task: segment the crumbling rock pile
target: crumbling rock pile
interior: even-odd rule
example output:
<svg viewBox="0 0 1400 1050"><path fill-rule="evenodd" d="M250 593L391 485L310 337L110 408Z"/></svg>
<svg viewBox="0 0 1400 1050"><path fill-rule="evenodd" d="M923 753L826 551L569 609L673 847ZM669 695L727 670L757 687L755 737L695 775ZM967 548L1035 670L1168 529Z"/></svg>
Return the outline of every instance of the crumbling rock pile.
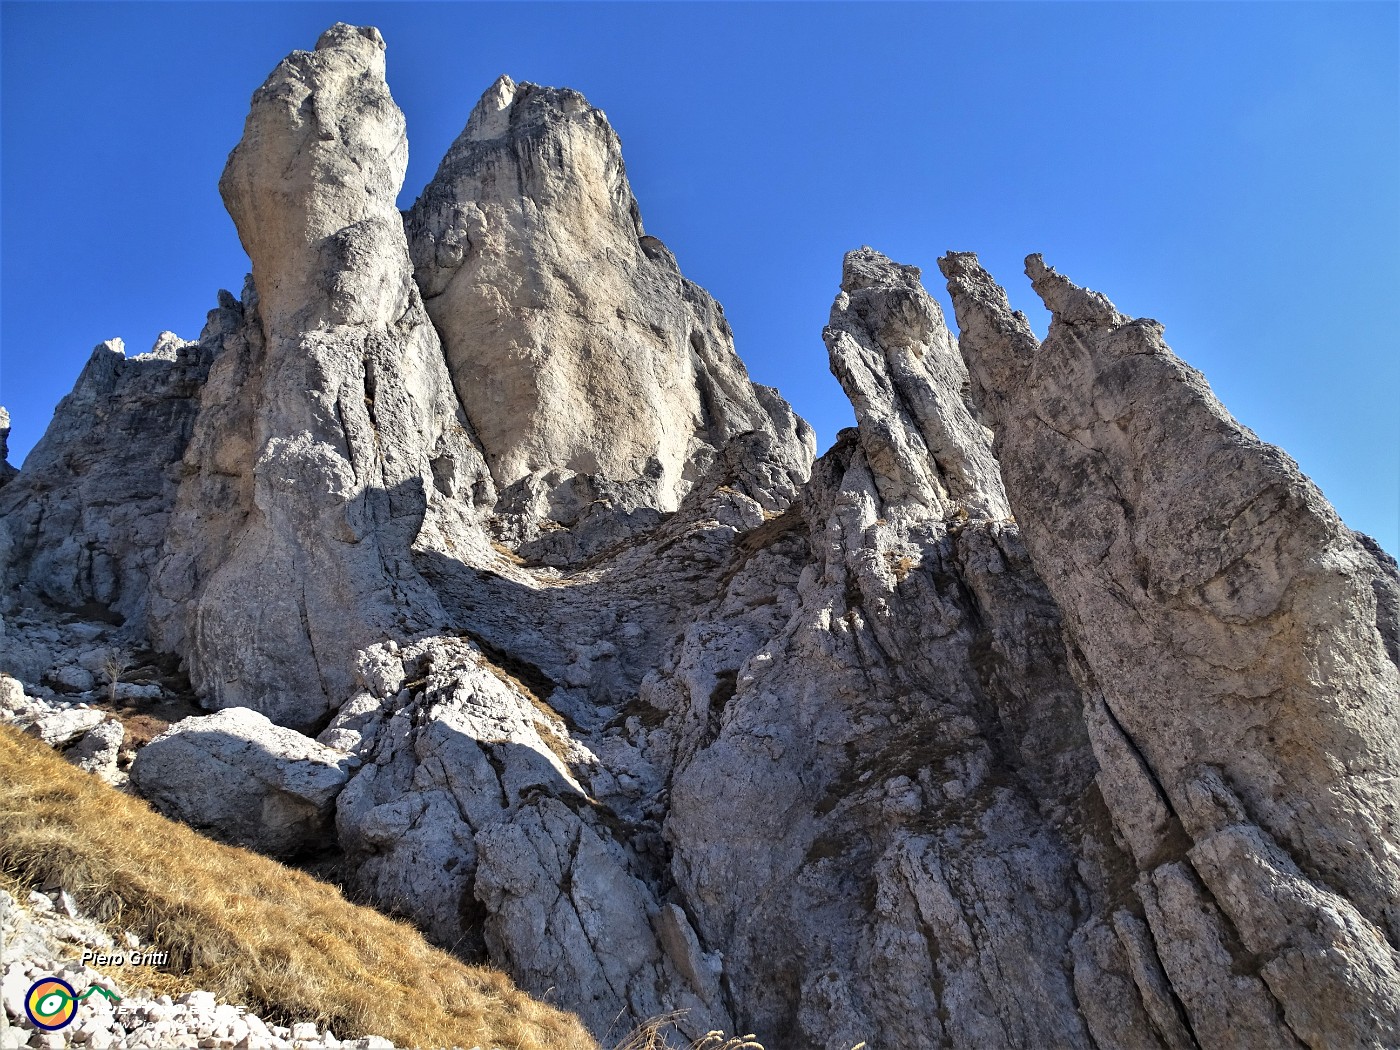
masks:
<svg viewBox="0 0 1400 1050"><path fill-rule="evenodd" d="M269 853L333 848L345 883L463 954L491 959L524 986L576 1011L602 1037L678 1009L682 1038L717 1029L755 1031L767 1047L1391 1047L1400 1044L1400 866L1395 767L1400 761L1400 574L1374 543L1349 531L1288 458L1235 423L1149 320L1132 320L1031 257L1027 271L1054 318L1043 345L971 254L940 259L958 315L955 338L915 269L866 248L848 254L824 342L858 422L814 463L811 431L774 392L749 382L719 307L646 232L609 123L577 93L497 80L411 211L393 211L407 148L376 31L339 25L280 65L260 91L220 186L254 266L240 298L224 293L198 343L163 340L150 363L101 348L23 472L0 489L7 631L31 679L44 676L43 617L91 604L122 620L117 633L179 656L210 715L182 722L136 757L132 784L168 812ZM78 426L95 414L127 428L121 443ZM124 485L140 519L111 509Z"/></svg>

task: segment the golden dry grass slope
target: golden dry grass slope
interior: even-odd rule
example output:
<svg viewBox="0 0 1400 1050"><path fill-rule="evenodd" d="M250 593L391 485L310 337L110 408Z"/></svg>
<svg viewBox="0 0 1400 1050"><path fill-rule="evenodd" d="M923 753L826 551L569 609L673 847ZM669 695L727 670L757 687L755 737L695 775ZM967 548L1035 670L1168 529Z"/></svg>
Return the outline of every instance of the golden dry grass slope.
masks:
<svg viewBox="0 0 1400 1050"><path fill-rule="evenodd" d="M268 1017L328 1023L342 1038L375 1033L409 1047L497 1046L514 1050L596 1050L597 1045L575 1017L529 998L498 972L470 966L427 944L415 929L345 900L337 889L254 853L219 844L157 814L142 801L116 791L64 761L50 749L7 726L0 726L0 868L23 884L61 883L96 918L136 933L170 953L171 967L227 1001L244 1003Z"/></svg>

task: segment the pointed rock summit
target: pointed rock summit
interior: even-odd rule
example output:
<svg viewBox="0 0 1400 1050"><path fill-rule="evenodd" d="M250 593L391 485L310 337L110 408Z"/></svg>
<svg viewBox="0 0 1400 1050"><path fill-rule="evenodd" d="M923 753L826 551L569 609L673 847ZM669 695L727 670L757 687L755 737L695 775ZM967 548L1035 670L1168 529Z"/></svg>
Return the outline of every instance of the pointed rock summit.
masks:
<svg viewBox="0 0 1400 1050"><path fill-rule="evenodd" d="M415 287L395 198L408 160L403 118L384 83L384 43L377 30L338 24L322 35L314 52L293 52L255 94L242 140L231 154L219 187L254 266L242 329L222 356L204 393L201 423L194 436L161 574L164 644L184 653L193 682L212 707L248 706L288 726L309 727L341 705L354 683L354 653L387 637L440 624L442 611L412 564L411 549L423 531L451 530L474 499L491 491L449 379L438 339Z"/></svg>
<svg viewBox="0 0 1400 1050"><path fill-rule="evenodd" d="M1383 1045L1400 1038L1400 776L1400 676L1395 655L1396 563L1351 532L1291 460L1232 419L1201 376L1170 352L1158 321L1124 317L1103 294L1078 287L1032 254L1025 270L1054 319L1043 345L971 253L940 259L963 333L961 346L996 438L995 448L1030 555L1064 614L1109 810L1141 873L1138 888L1163 967L1204 1046L1232 1036L1214 998L1232 981L1229 956L1202 957L1200 945L1240 940L1264 981L1249 993L1260 1002L1258 1039L1276 1046L1290 1041L1271 1018L1276 1010L1305 1045ZM1163 902L1199 901L1195 914Z"/></svg>
<svg viewBox="0 0 1400 1050"><path fill-rule="evenodd" d="M720 308L643 227L612 127L578 92L497 80L408 214L395 210L408 150L377 30L338 24L279 64L259 91L219 186L253 266L239 296L222 290L197 342L162 333L149 354L128 357L119 339L99 345L20 473L0 479L0 715L105 776L122 776L161 811L251 849L323 863L346 890L415 925L441 947L505 971L526 990L575 1012L603 1044L661 1015L675 1020L656 1046L690 1047L713 1031L751 1032L768 1047L1177 1049L1400 1047L1400 572L1374 542L1349 530L1289 458L1239 425L1147 319L1132 319L1031 256L1026 270L1053 317L1044 343L970 253L939 260L956 308L956 337L914 268L865 247L846 254L823 341L857 421L815 462L812 432L774 390L750 382ZM183 719L141 750L103 711L167 711L189 699L217 712Z"/></svg>
<svg viewBox="0 0 1400 1050"><path fill-rule="evenodd" d="M771 478L761 503L779 511L807 478L814 449L813 432L774 390L752 384L734 350L732 334L719 305L702 289L684 278L672 253L642 226L640 209L627 180L618 138L603 113L575 91L522 84L503 76L486 92L406 220L416 277L443 343L453 380L499 489L506 495L502 510L525 513L515 527L527 541L537 536L537 520L573 526L598 503L611 518L643 511L674 512L728 442L740 435L763 434ZM595 522L567 543L535 544L541 556L565 562L628 530Z"/></svg>
<svg viewBox="0 0 1400 1050"><path fill-rule="evenodd" d="M867 247L846 254L841 288L824 334L832 370L855 407L861 446L886 504L911 504L947 515L960 508L965 515L1003 519L1009 515L1001 480L988 439L966 399L969 385L968 374L937 303L923 290L919 268L899 265Z"/></svg>
<svg viewBox="0 0 1400 1050"><path fill-rule="evenodd" d="M11 423L9 413L4 407L0 405L0 486L2 486L14 477L19 471L8 462L8 442L11 429Z"/></svg>

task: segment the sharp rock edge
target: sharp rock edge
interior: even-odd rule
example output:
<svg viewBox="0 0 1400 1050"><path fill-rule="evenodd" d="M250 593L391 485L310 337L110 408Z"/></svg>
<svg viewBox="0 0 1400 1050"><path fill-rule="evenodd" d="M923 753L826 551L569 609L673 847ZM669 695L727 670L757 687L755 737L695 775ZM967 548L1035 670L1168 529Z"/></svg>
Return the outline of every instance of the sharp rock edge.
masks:
<svg viewBox="0 0 1400 1050"><path fill-rule="evenodd" d="M1054 318L1043 344L970 253L939 259L957 312L956 339L915 269L864 248L849 253L823 339L858 422L815 462L812 431L774 391L749 381L720 308L644 226L608 119L576 92L498 79L409 213L394 210L408 148L377 30L339 24L280 64L260 89L219 186L253 264L240 296L222 291L197 342L163 334L149 355L100 345L21 472L0 475L6 712L60 743L83 733L113 660L179 660L206 715L186 719L135 755L130 782L161 808L227 839L284 856L331 850L346 884L466 956L491 959L528 989L577 1011L600 1037L679 1009L678 1041L715 1029L754 1031L771 1050L819 1046L1302 1047L1400 1045L1397 669L1400 575L1374 542L1349 530L1292 461L1236 423L1148 319L1132 319L1031 256L1026 271ZM111 674L112 696L158 698L176 685L132 685Z"/></svg>

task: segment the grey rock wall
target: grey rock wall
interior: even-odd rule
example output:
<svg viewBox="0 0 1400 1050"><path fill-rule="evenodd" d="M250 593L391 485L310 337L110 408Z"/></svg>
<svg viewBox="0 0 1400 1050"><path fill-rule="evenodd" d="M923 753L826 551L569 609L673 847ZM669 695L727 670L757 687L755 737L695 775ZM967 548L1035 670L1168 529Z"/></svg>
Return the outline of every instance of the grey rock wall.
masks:
<svg viewBox="0 0 1400 1050"><path fill-rule="evenodd" d="M442 611L412 565L411 548L420 536L456 533L475 499L489 500L490 484L451 387L438 340L413 283L402 226L394 204L408 156L403 119L384 83L384 44L377 31L338 25L324 33L315 51L289 55L255 95L242 140L231 155L219 187L252 261L256 301L244 302L245 320L206 394L201 428L192 446L161 574L164 615L158 637L189 660L191 679L211 707L250 707L285 725L307 727L323 721L353 689L353 654L383 638L437 624Z"/></svg>
<svg viewBox="0 0 1400 1050"><path fill-rule="evenodd" d="M1400 1003L1397 912L1400 848L1395 769L1400 760L1400 677L1386 637L1394 564L1351 532L1291 459L1234 421L1200 375L1170 352L1158 321L1125 317L1100 293L1081 289L1031 255L1025 271L1054 318L1043 344L972 255L952 254L941 261L963 333L961 343L1031 558L1063 612L1075 676L1090 703L1088 721L1110 814L1140 873L1134 888L1147 922L1135 919L1150 964L1153 945L1187 1029L1205 1046L1249 1039L1273 1045L1393 1046Z"/></svg>
<svg viewBox="0 0 1400 1050"><path fill-rule="evenodd" d="M652 1016L685 1010L671 1040L683 1046L714 1028L755 1032L766 1047L1387 1047L1400 1045L1400 934L1396 767L1400 762L1400 573L1374 542L1349 530L1289 459L1238 425L1147 320L1134 320L1030 258L1028 272L1054 318L1043 344L970 254L941 259L958 316L956 339L915 269L865 248L847 254L823 339L858 422L814 463L811 432L776 392L749 381L720 308L643 227L608 120L575 92L497 80L407 216L394 210L408 148L376 30L339 24L279 65L260 90L220 186L254 270L238 298L223 292L197 344L163 336L151 356L101 346L23 470L0 489L1 661L21 699L62 689L101 704L90 658L58 658L73 637L151 646L179 657L210 716L185 721L137 755L131 782L169 813L269 852L332 851L346 885L460 954L499 965L527 989L577 1011L605 1042Z"/></svg>
<svg viewBox="0 0 1400 1050"><path fill-rule="evenodd" d="M120 338L96 346L71 392L60 403L44 435L26 459L27 468L0 490L0 562L6 584L6 601L21 593L67 608L102 606L131 623L134 633L144 634L149 585L179 482L180 463L198 412L200 390L214 351L209 341L188 343L164 332L149 353L128 357Z"/></svg>
<svg viewBox="0 0 1400 1050"><path fill-rule="evenodd" d="M498 530L530 555L559 564L574 563L673 512L731 438L754 431L768 436L773 464L769 510L791 499L811 468L814 434L775 392L750 383L720 306L702 289L683 277L674 255L642 226L640 209L627 181L618 138L603 114L575 91L516 83L504 75L487 91L406 219L417 281L444 348L458 394L476 432L498 488L506 495ZM539 536L541 523L570 534Z"/></svg>

